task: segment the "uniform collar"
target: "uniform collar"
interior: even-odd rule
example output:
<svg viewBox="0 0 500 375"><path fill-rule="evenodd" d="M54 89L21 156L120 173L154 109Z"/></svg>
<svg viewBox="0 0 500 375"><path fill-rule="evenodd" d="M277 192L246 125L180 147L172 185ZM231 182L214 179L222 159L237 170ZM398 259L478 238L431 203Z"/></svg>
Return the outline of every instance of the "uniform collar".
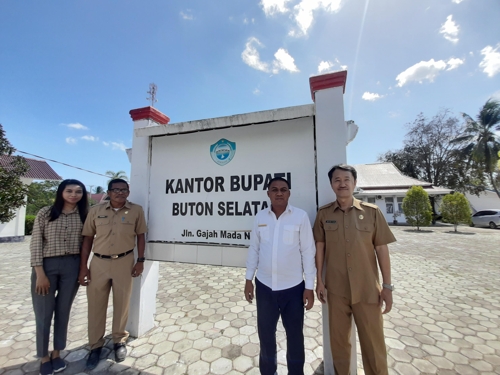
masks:
<svg viewBox="0 0 500 375"><path fill-rule="evenodd" d="M361 201L353 197L353 203L351 207L354 207L359 210L364 211L364 209L362 208L360 203ZM337 200L336 201L332 203L334 204L332 206L334 212L336 209L340 209L340 206Z"/></svg>
<svg viewBox="0 0 500 375"><path fill-rule="evenodd" d="M130 203L127 199L123 207L121 208L125 208L130 209ZM105 209L112 209L114 208L110 205L110 201L108 201L105 206Z"/></svg>
<svg viewBox="0 0 500 375"><path fill-rule="evenodd" d="M292 213L293 213L294 207L292 205L288 204L287 205L287 206L284 212L283 213L287 212ZM273 213L272 208L270 205L267 209L266 207L267 212L269 213Z"/></svg>

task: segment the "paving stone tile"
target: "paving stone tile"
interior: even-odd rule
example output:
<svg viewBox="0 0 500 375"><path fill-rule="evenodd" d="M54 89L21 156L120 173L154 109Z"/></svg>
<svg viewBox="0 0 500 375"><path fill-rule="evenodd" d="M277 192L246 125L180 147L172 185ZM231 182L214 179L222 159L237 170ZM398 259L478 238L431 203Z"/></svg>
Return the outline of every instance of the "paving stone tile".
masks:
<svg viewBox="0 0 500 375"><path fill-rule="evenodd" d="M217 359L221 358L221 354L222 352L220 348L212 347L207 349L206 349L201 352L201 359L204 361L208 362L212 362L216 360Z"/></svg>
<svg viewBox="0 0 500 375"><path fill-rule="evenodd" d="M228 373L231 369L232 371L232 361L226 358L220 358L211 363L210 370L213 373L217 375L222 375Z"/></svg>
<svg viewBox="0 0 500 375"><path fill-rule="evenodd" d="M204 375L208 374L210 370L210 366L209 363L202 361L198 361L194 363L189 365L187 369L187 374L190 375Z"/></svg>
<svg viewBox="0 0 500 375"><path fill-rule="evenodd" d="M182 375L186 374L187 368L188 367L184 364L180 363L176 363L170 366L165 369L163 374L166 375Z"/></svg>
<svg viewBox="0 0 500 375"><path fill-rule="evenodd" d="M179 361L180 355L179 353L173 352L168 352L163 355L159 356L157 363L157 366L159 366L163 368L167 368L175 364Z"/></svg>
<svg viewBox="0 0 500 375"><path fill-rule="evenodd" d="M437 374L438 372L438 368L433 364L430 361L421 359L415 359L412 361L412 365L421 373L430 374Z"/></svg>
<svg viewBox="0 0 500 375"><path fill-rule="evenodd" d="M462 236L459 242L450 242L450 236L442 229L433 227L432 232L416 235L403 228L393 227L399 242L390 248L393 266L393 277L399 286L392 312L384 317L391 374L435 373L435 367L440 375L459 374L485 374L500 373L500 293L500 283L490 276L496 272L494 265L500 263L500 250L496 245L500 237L500 232L466 227L464 231L472 230L475 236ZM111 359L101 361L107 373L118 374L159 373L161 368L166 373L196 373L197 363L207 375L211 371L209 362L202 360L203 351L214 348L220 352L210 363L223 358L221 349L233 344L241 347L241 355L234 357L229 374L242 373L236 364L249 361L251 367L245 373L258 373L259 340L256 331L256 304L249 304L242 298L240 285L244 277L244 269L187 264L160 263L160 274L156 321L157 327L144 336L129 342L130 352L146 353L136 358L130 355L122 364L115 364ZM10 269L30 273L30 267L23 264L30 249L26 245L0 244L0 251L7 246L15 246L16 251L6 251L7 259L0 266L0 310L5 312L0 319L0 375L3 375L6 362L10 365L9 369L31 375L30 370L37 371L36 362L32 360L35 348L34 337L34 321L29 290L21 290L6 295L4 285L16 287L16 277L4 279ZM72 360L65 372L71 375L83 372L86 354L86 291L81 287L73 307L68 338L68 349L63 355ZM322 362L321 304L315 303L314 308L305 314L306 359L305 374L312 374ZM279 374L286 374L286 337L281 322L278 327ZM16 361L3 356L19 349L29 349L29 353ZM149 367L139 361L150 355L158 356L157 363ZM108 334L105 357L113 359L112 344ZM112 312L109 308L106 329L110 333ZM220 321L230 322L226 328L214 327ZM466 251L468 247L485 249L481 253ZM363 374L361 358L358 357L358 375ZM8 264L19 259L21 268ZM459 258L455 256L458 248L463 249ZM422 235L433 239L422 241ZM449 367L447 361L452 362L452 369L442 368ZM172 351L175 343L179 353ZM183 346L191 341L193 346Z"/></svg>

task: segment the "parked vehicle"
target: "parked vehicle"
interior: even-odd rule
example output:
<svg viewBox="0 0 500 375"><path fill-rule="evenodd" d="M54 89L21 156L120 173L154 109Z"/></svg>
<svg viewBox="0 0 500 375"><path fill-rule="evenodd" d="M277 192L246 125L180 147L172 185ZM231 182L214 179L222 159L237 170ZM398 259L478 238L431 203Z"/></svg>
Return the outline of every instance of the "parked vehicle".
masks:
<svg viewBox="0 0 500 375"><path fill-rule="evenodd" d="M472 222L471 226L488 226L493 229L500 226L500 209L492 209L488 210L483 210L479 211L472 216Z"/></svg>

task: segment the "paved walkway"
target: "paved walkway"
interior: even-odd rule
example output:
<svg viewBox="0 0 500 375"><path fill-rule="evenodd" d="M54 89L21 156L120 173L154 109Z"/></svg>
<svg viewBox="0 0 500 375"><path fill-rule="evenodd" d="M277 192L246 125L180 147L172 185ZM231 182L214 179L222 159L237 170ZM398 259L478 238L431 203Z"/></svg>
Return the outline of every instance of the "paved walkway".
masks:
<svg viewBox="0 0 500 375"><path fill-rule="evenodd" d="M450 228L435 228L417 233L406 227L395 227L394 232L399 241L391 247L393 280L397 287L394 310L384 319L391 374L500 374L500 230L493 230L463 227L461 234L449 233ZM161 263L156 322L158 326L146 335L129 343L129 355L125 362L116 365L113 360L112 344L108 341L102 360L93 373L106 374L258 374L257 361L259 348L256 330L255 306L243 301L244 269L173 263ZM35 359L34 320L29 289L30 266L28 240L23 243L0 245L0 374L38 374L39 362ZM68 348L62 354L69 364L64 374L83 373L87 353L86 342L86 293L81 287L74 305L70 322ZM306 342L306 374L321 373L322 344L320 306L316 301L314 308L306 313L305 330ZM278 330L279 348L279 374L286 374L285 361L286 340L282 326ZM363 374L361 360L357 374Z"/></svg>

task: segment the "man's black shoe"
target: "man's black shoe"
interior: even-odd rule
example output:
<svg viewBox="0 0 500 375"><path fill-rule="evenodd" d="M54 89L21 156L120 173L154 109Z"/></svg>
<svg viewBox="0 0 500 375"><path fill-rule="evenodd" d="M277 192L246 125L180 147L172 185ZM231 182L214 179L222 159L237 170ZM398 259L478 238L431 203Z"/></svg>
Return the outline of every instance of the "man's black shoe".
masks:
<svg viewBox="0 0 500 375"><path fill-rule="evenodd" d="M118 344L114 344L115 356L115 362L121 362L125 360L127 354L127 350L125 344L123 343L116 343Z"/></svg>
<svg viewBox="0 0 500 375"><path fill-rule="evenodd" d="M102 347L98 347L100 348L92 349L90 353L86 363L86 369L88 370L92 370L96 368L100 360L101 350L102 352Z"/></svg>

